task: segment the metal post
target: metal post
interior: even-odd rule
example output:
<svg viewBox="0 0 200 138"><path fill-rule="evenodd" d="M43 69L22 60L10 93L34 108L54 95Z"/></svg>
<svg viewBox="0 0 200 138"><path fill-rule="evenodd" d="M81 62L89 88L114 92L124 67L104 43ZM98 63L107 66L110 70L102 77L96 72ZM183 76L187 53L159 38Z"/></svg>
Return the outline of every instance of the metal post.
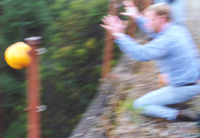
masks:
<svg viewBox="0 0 200 138"><path fill-rule="evenodd" d="M40 89L39 70L39 57L37 54L36 48L37 50L41 41L41 37L31 37L29 38L24 39L27 44L32 47L32 50L30 51L31 63L29 67L27 69L27 99L28 109L27 107L28 115L28 138L40 138L40 115L38 111L37 113L37 108L39 107L40 103L40 92L39 94Z"/></svg>

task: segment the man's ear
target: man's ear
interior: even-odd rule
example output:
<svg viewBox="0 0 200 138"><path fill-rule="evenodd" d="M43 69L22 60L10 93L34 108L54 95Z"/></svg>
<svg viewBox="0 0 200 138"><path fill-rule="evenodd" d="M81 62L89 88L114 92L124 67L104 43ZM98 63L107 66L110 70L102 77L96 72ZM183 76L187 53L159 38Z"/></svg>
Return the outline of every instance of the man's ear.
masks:
<svg viewBox="0 0 200 138"><path fill-rule="evenodd" d="M167 22L168 21L167 16L168 15L160 15L159 17L162 22Z"/></svg>

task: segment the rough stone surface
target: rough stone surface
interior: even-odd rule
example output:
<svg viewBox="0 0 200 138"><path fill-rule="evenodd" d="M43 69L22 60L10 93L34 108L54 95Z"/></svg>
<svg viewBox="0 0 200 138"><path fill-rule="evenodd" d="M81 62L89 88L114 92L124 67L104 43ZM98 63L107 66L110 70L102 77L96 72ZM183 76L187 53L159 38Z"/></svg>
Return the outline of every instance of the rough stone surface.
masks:
<svg viewBox="0 0 200 138"><path fill-rule="evenodd" d="M109 125L111 120L108 119L104 116L107 112L109 117L113 113L109 113L106 111L112 111L111 106L108 105L110 104L114 104L118 105L116 103L121 96L120 92L132 82L130 81L132 78L130 74L132 74L132 69L135 64L131 63L135 61L130 61L127 57L123 57L119 62L119 63L113 70L110 77L116 76L115 77L117 78L113 79L107 78L108 79L103 79L100 87L96 96L92 102L91 103L83 117L77 126L73 131L70 136L70 138L102 138L106 137L107 129L109 129L111 125ZM115 95L116 91L118 92L117 96ZM116 100L109 100L113 98ZM124 82L126 83L121 83Z"/></svg>
<svg viewBox="0 0 200 138"><path fill-rule="evenodd" d="M187 10L186 14L187 12L187 26L192 34L194 38L196 43L199 45L200 45L200 18L199 13L200 5L200 1L198 0L187 0L187 7L186 12Z"/></svg>
<svg viewBox="0 0 200 138"><path fill-rule="evenodd" d="M144 63L140 63L140 70L136 73L132 74L133 81L131 87L128 89L125 87L119 91L117 91L110 96L111 97L109 103L106 105L110 106L109 110L106 110L104 114L108 120L109 124L101 127L110 126L106 131L106 137L111 138L194 138L199 135L199 131L197 123L179 122L170 122L165 120L141 116L137 111L135 111L128 107L124 106L125 101L133 101L137 98L144 94L161 87L161 84L158 83L156 77L158 73L152 62L148 62ZM190 110L196 111L200 111L200 107L198 106L198 102L200 98L198 95L195 99L189 102L185 103L190 105ZM120 94L123 98L125 94L126 96L125 100L119 97ZM179 109L183 107L178 105L174 106Z"/></svg>
<svg viewBox="0 0 200 138"><path fill-rule="evenodd" d="M132 102L137 98L148 92L162 87L162 85L158 83L157 78L158 71L157 70L152 62L139 63L131 60L124 56L120 61L120 62L112 72L111 77L103 80L98 95L89 107L82 120L77 127L73 132L69 138L195 138L199 135L199 131L197 123L175 122L171 122L161 119L152 118L143 116L138 113L138 111L134 111L131 106ZM200 97L196 97L195 99L185 104L190 104L190 109L194 111L200 111L200 107L198 104ZM177 106L178 109L182 107ZM128 103L126 106L126 102Z"/></svg>

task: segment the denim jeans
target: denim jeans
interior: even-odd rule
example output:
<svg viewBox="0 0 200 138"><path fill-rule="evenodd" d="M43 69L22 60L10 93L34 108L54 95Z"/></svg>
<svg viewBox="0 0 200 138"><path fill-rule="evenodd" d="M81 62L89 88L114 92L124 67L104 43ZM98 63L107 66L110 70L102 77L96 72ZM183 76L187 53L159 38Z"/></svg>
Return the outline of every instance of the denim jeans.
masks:
<svg viewBox="0 0 200 138"><path fill-rule="evenodd" d="M199 94L200 94L200 84L196 84L198 85L184 86L177 87L175 86L167 86L151 92L146 94L143 96L137 99L133 104L133 108L137 109L141 109L141 113L148 116L164 118L168 120L175 120L179 110L171 108L166 106L167 105L175 104L185 102L190 100L195 96Z"/></svg>

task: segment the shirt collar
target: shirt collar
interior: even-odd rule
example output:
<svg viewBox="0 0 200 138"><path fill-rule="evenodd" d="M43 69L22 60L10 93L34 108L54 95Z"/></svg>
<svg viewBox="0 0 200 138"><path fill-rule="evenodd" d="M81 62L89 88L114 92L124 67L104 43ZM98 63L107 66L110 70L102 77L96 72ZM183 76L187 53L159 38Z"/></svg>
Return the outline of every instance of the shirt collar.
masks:
<svg viewBox="0 0 200 138"><path fill-rule="evenodd" d="M168 29L173 23L172 22L168 22L168 24L167 22L163 29L159 32L158 31L157 35L161 35L162 34L167 30L168 30Z"/></svg>

